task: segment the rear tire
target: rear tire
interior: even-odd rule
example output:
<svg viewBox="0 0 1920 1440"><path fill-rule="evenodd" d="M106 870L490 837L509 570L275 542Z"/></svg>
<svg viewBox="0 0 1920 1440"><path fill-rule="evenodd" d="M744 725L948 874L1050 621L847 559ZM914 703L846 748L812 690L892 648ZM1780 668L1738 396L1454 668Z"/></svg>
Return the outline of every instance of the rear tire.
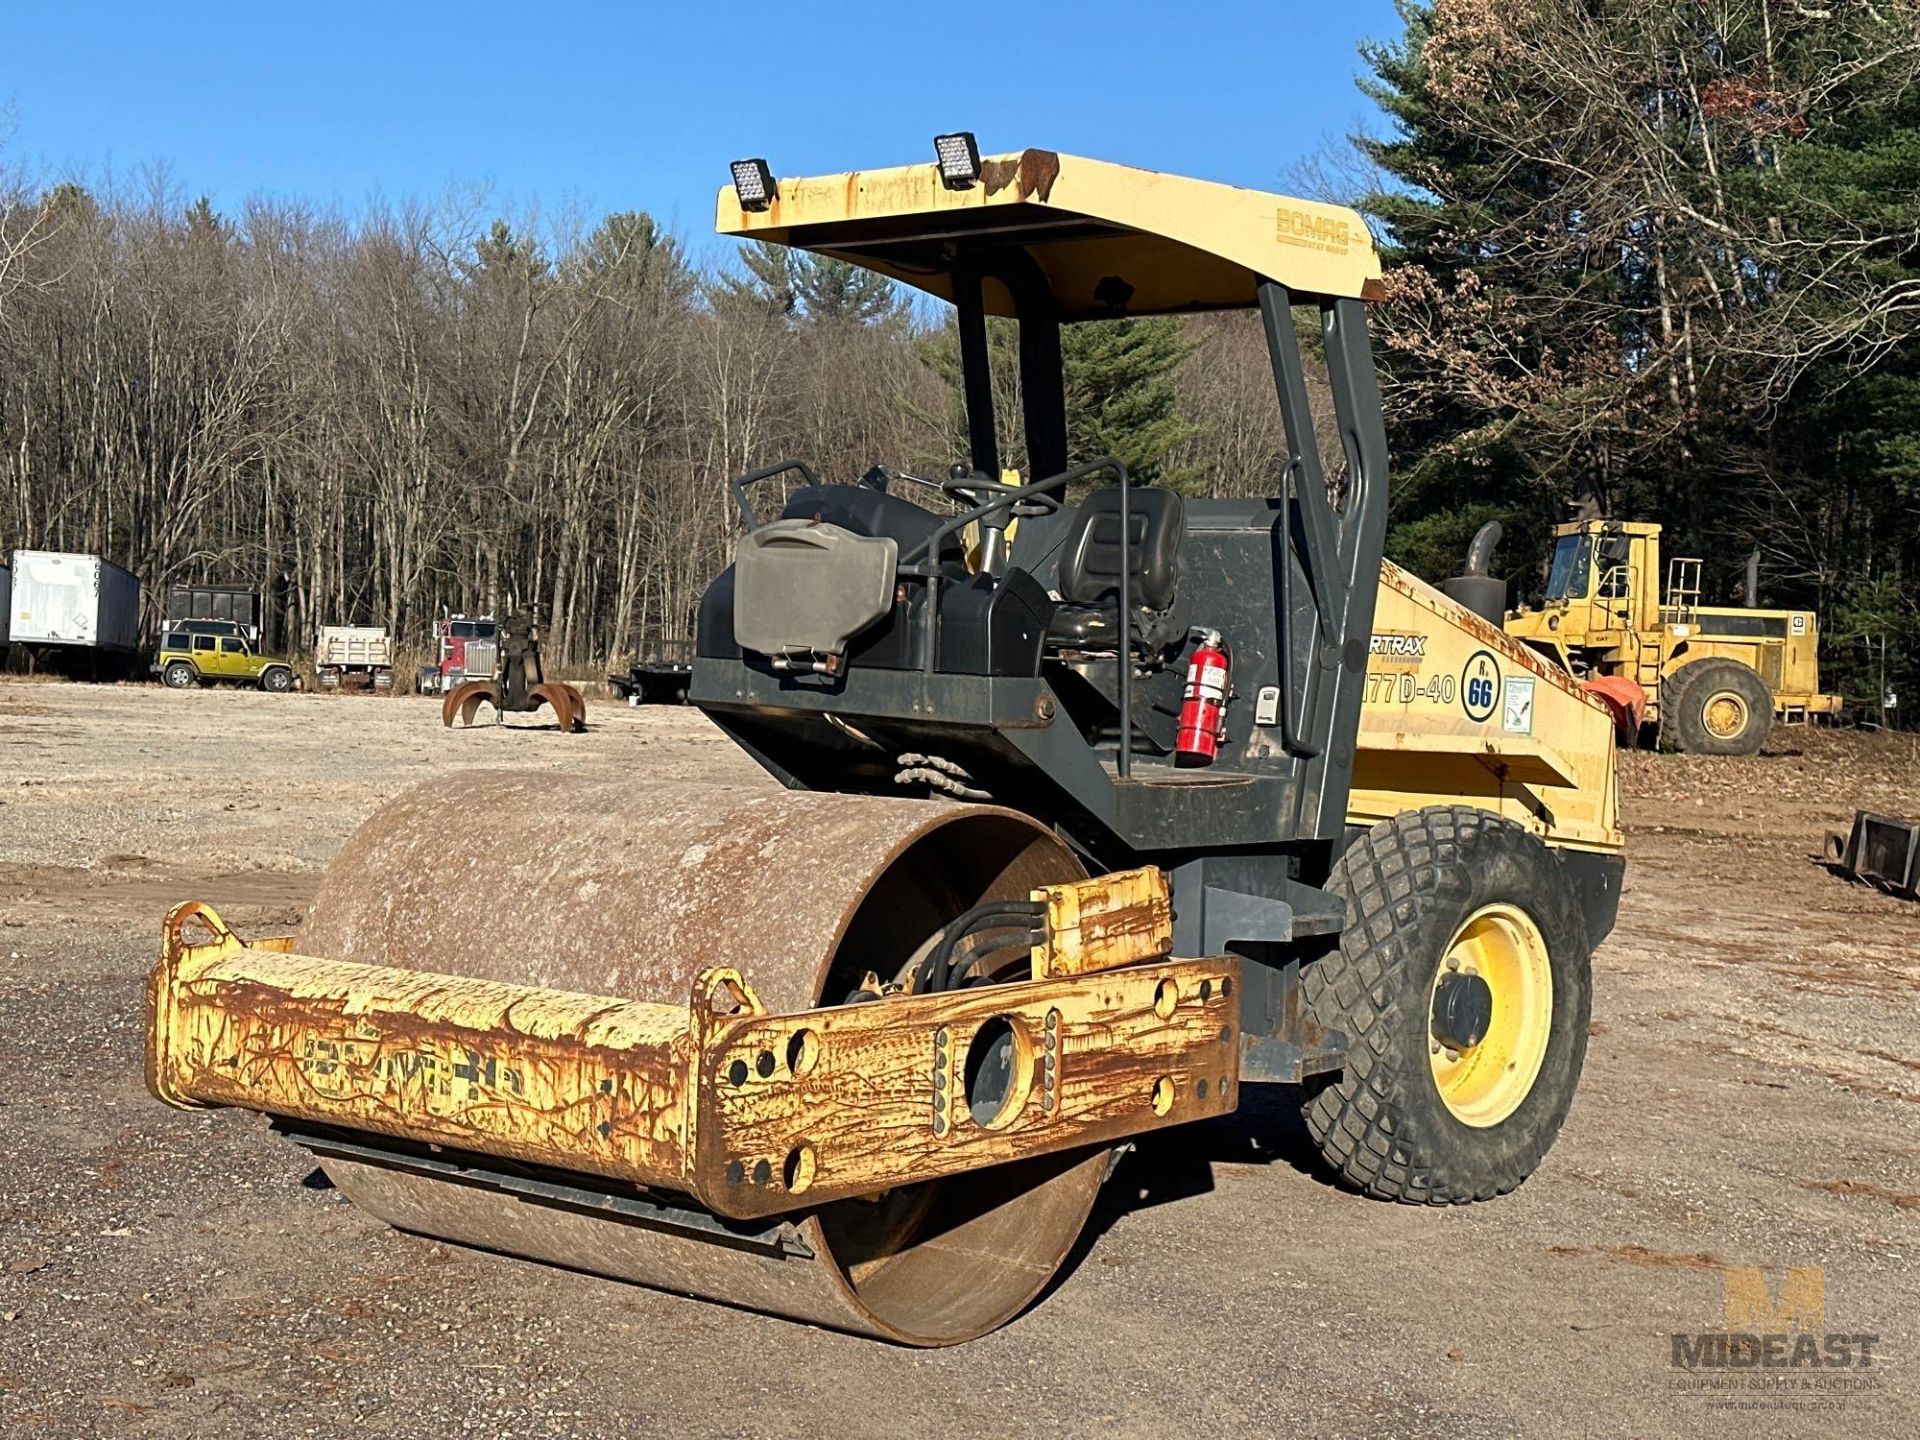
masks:
<svg viewBox="0 0 1920 1440"><path fill-rule="evenodd" d="M1335 866L1326 888L1347 900L1350 920L1337 948L1303 968L1303 997L1314 1021L1345 1032L1350 1046L1345 1069L1304 1103L1304 1119L1324 1158L1346 1184L1376 1198L1435 1206L1489 1198L1514 1189L1538 1167L1565 1120L1583 1065L1591 1005L1590 945L1575 892L1551 851L1521 826L1475 807L1456 806L1408 812L1375 826L1351 845ZM1471 976L1483 971L1493 1008L1481 1041L1451 1051L1435 1038L1434 1009L1442 981L1459 986L1450 959Z"/></svg>
<svg viewBox="0 0 1920 1440"><path fill-rule="evenodd" d="M191 663L183 661L174 661L167 665L162 674L163 684L169 688L182 689L193 688L199 681L198 673Z"/></svg>
<svg viewBox="0 0 1920 1440"><path fill-rule="evenodd" d="M1758 753L1771 735L1774 719L1773 698L1761 676L1749 666L1728 658L1710 658L1687 665L1665 683L1674 691L1671 704L1664 704L1661 728L1662 748L1668 748L1670 735L1672 747L1690 753L1724 756L1744 756Z"/></svg>

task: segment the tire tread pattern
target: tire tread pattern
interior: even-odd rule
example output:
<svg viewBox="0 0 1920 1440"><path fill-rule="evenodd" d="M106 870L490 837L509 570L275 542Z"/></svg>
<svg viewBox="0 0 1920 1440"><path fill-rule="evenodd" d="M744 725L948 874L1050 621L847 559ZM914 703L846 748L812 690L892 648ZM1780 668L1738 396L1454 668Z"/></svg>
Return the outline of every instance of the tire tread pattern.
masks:
<svg viewBox="0 0 1920 1440"><path fill-rule="evenodd" d="M1585 982L1588 950L1576 898L1557 861L1540 841L1516 823L1472 806L1448 806L1403 813L1358 837L1336 864L1326 888L1348 900L1349 919L1338 948L1302 967L1303 999L1316 1022L1344 1030L1350 1044L1345 1068L1334 1082L1311 1094L1303 1107L1306 1124L1326 1161L1345 1183L1373 1197L1414 1204L1450 1205L1488 1198L1514 1189L1536 1168L1561 1126L1583 1061L1591 1001L1590 985L1581 982L1565 997L1556 972L1556 1006L1571 1000L1570 1069L1551 1053L1534 1090L1557 1084L1562 1093L1528 1098L1519 1114L1535 1108L1526 1125L1460 1137L1434 1087L1425 1043L1431 966L1473 901L1474 869L1516 860L1536 878L1528 909Z"/></svg>

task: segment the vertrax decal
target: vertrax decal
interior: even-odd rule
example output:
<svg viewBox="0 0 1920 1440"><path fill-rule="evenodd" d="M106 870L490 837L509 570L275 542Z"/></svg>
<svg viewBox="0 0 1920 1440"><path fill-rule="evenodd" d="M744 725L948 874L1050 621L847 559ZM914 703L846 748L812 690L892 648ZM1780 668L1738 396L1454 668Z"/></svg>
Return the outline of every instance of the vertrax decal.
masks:
<svg viewBox="0 0 1920 1440"><path fill-rule="evenodd" d="M1404 632L1374 632L1370 638L1369 657L1391 664L1417 662L1425 658L1429 636L1421 634Z"/></svg>

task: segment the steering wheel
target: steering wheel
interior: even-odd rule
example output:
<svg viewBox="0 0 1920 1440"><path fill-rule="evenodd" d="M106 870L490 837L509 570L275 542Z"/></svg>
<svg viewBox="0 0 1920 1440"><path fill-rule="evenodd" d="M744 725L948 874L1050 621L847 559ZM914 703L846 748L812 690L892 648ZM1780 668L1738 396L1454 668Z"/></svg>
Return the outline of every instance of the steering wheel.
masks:
<svg viewBox="0 0 1920 1440"><path fill-rule="evenodd" d="M1029 518L1050 514L1061 508L1058 496L1050 492L1036 491L1031 487L993 480L978 472L970 472L957 463L940 487L945 493L963 502L971 509L987 505L993 497L1007 497L1006 515L1010 518Z"/></svg>

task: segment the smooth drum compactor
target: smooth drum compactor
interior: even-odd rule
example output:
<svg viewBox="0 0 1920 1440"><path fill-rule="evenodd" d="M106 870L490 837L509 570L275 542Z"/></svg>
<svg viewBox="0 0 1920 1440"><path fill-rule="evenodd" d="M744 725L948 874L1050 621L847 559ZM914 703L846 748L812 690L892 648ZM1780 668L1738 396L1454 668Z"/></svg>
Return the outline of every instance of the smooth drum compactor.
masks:
<svg viewBox="0 0 1920 1440"><path fill-rule="evenodd" d="M1034 150L984 160L958 135L928 164L777 183L761 162L742 162L720 200L719 229L866 265L956 306L971 456L938 482L886 470L834 483L791 461L734 481L745 535L703 601L690 699L785 788L737 789L508 773L407 793L360 827L330 867L299 936L244 942L199 902L174 909L152 982L151 1088L168 1103L264 1111L360 1205L404 1229L917 1345L959 1342L1007 1322L1047 1285L1080 1234L1118 1144L1237 1108L1248 1083L1295 1085L1326 1162L1358 1190L1437 1205L1497 1196L1536 1167L1565 1118L1584 1056L1591 947L1610 928L1620 875L1609 718L1555 669L1381 559L1388 469L1363 315L1379 266L1359 217L1342 209ZM1111 457L1070 464L1058 327L1083 321L1220 308L1258 312L1292 453L1265 500L1197 500L1138 483ZM987 317L1018 322L1020 415L994 415ZM1319 453L1299 326L1317 326L1341 453ZM490 899L485 925L443 902L448 871ZM1002 472L999 434L1022 427L1030 481Z"/></svg>

